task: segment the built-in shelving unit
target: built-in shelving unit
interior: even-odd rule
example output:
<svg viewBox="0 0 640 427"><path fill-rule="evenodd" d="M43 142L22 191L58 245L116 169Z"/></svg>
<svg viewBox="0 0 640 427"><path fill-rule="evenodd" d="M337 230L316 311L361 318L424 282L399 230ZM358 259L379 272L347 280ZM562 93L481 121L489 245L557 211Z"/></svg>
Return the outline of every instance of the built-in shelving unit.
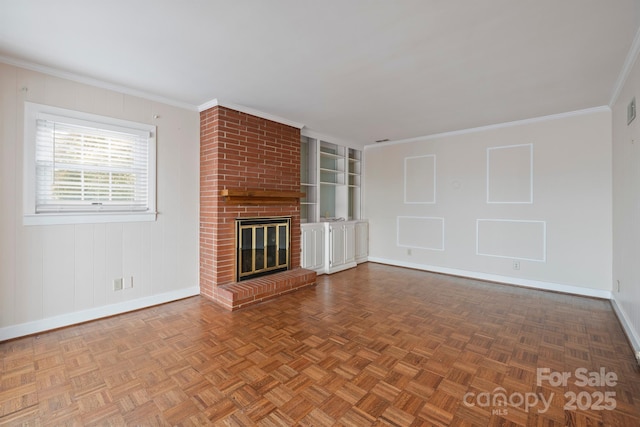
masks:
<svg viewBox="0 0 640 427"><path fill-rule="evenodd" d="M301 136L301 190L308 195L301 202L301 216L303 224L340 218L346 220L360 219L360 211L362 155L361 151L311 137Z"/></svg>
<svg viewBox="0 0 640 427"><path fill-rule="evenodd" d="M301 199L301 222L310 223L319 221L319 210L318 203L319 197L318 178L318 145L316 139L301 136L301 174L300 178L301 186L301 191L307 195Z"/></svg>
<svg viewBox="0 0 640 427"><path fill-rule="evenodd" d="M345 148L341 146L320 140L319 149L320 191L320 210L319 215L321 220L326 219L342 217L340 207L343 204L340 195L343 191L345 183Z"/></svg>
<svg viewBox="0 0 640 427"><path fill-rule="evenodd" d="M347 152L348 167L347 174L348 198L348 219L359 219L361 210L360 208L361 192L361 158L362 152L359 150L349 148Z"/></svg>
<svg viewBox="0 0 640 427"><path fill-rule="evenodd" d="M345 181L345 149L346 148L322 141L320 143L320 185L344 185Z"/></svg>
<svg viewBox="0 0 640 427"><path fill-rule="evenodd" d="M362 151L313 137L301 136L301 191L306 193L306 197L301 200L301 246L302 254L301 267L313 270L320 274L329 274L349 268L368 260L368 222L361 219L361 179L363 160Z"/></svg>

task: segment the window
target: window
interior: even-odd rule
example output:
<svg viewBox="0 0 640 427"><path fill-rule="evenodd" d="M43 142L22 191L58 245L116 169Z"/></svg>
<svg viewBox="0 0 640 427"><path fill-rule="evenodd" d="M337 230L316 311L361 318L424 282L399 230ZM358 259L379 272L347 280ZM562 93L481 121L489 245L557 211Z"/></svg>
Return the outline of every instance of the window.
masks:
<svg viewBox="0 0 640 427"><path fill-rule="evenodd" d="M155 219L155 126L120 120L26 102L25 115L25 224L142 221Z"/></svg>

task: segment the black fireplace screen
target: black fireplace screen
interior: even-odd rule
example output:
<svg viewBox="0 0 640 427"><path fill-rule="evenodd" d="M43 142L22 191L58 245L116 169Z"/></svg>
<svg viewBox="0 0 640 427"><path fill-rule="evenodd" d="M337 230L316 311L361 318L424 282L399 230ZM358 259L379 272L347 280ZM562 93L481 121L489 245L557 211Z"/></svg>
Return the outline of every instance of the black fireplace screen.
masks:
<svg viewBox="0 0 640 427"><path fill-rule="evenodd" d="M250 219L236 219L237 248L237 281L240 281L288 269L290 256L289 249L290 238L289 234L291 218L252 218Z"/></svg>

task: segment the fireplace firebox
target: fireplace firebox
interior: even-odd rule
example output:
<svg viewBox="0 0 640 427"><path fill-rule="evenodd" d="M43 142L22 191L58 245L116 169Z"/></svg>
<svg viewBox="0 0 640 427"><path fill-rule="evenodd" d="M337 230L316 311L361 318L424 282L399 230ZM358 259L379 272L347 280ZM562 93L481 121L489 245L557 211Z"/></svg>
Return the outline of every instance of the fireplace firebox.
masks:
<svg viewBox="0 0 640 427"><path fill-rule="evenodd" d="M236 219L236 229L237 253L236 264L237 268L236 278L238 282L244 280L278 272L288 270L290 263L290 231L291 217L277 217L275 218L246 218Z"/></svg>

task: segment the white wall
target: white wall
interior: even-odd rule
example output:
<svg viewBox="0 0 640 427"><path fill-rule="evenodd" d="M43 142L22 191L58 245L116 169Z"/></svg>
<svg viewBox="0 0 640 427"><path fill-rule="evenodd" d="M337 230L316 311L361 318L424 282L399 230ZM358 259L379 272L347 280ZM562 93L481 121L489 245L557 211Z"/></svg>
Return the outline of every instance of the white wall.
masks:
<svg viewBox="0 0 640 427"><path fill-rule="evenodd" d="M365 150L364 202L365 216L370 222L370 260L387 263L535 287L608 298L611 290L612 257L611 216L611 111L604 108L400 142L367 146ZM406 204L404 197L404 159L428 155L436 156L436 201L431 204ZM492 182L504 188L504 200L528 201L529 177L533 177L533 203L487 203L487 148L531 144L533 148L533 174L527 170L527 147L517 151L518 167L510 170L512 163L507 161L496 171L504 174L502 181ZM410 232L402 231L400 242L434 249L407 248L398 245L398 216L441 218L445 220L425 220L423 230L412 237ZM433 199L432 191L421 192L419 186L411 185L409 201ZM500 222L501 228L494 228L495 223L481 222L481 242L476 237L478 219L537 221L524 223ZM444 250L437 244L439 226L444 222ZM416 173L428 188L432 185L426 173ZM514 260L507 256L537 260L519 259L520 270L513 270ZM479 255L478 252L502 255L506 257ZM427 242L421 246L416 240ZM510 229L508 236L502 230ZM402 219L403 224L413 223Z"/></svg>
<svg viewBox="0 0 640 427"><path fill-rule="evenodd" d="M640 102L640 65L636 61L613 107L613 276L614 282L613 297L615 306L632 341L636 351L640 351L640 116L627 126L627 106L634 97ZM618 280L620 285L618 290Z"/></svg>
<svg viewBox="0 0 640 427"><path fill-rule="evenodd" d="M198 294L199 151L199 113L99 88L93 87L0 63L0 340L188 296ZM159 214L156 222L71 225L22 226L23 172L23 117L25 100L33 102L157 125L157 205ZM134 288L114 292L113 278L132 276L134 280Z"/></svg>

